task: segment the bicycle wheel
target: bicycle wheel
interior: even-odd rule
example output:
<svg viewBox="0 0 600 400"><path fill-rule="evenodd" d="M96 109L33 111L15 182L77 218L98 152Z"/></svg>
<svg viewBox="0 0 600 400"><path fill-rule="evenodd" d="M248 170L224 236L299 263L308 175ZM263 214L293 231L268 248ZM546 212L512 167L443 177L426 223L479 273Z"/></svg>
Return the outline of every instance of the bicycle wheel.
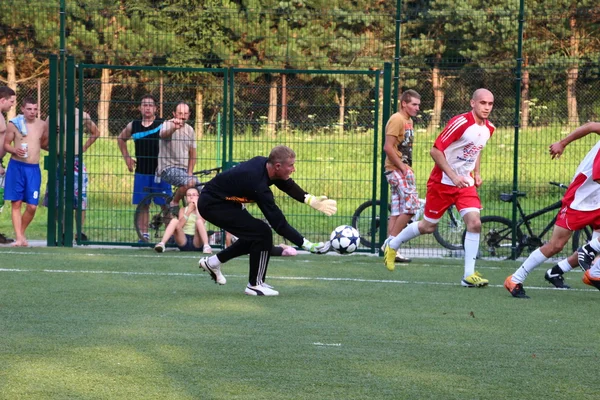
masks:
<svg viewBox="0 0 600 400"><path fill-rule="evenodd" d="M499 260L510 259L512 254L512 221L506 218L498 216L486 216L481 218L481 229L478 259L486 259ZM521 243L523 234L521 230L517 228L516 236L517 244ZM466 229L463 234L463 244L466 234Z"/></svg>
<svg viewBox="0 0 600 400"><path fill-rule="evenodd" d="M376 200L375 203L376 211L375 224L372 223L372 213L373 201L367 201L361 204L353 214L351 226L359 231L361 245L370 248L372 247L371 239L374 228L376 246L379 246L382 242L379 236L380 220L379 214L380 200ZM390 210L390 206L388 204L388 211Z"/></svg>
<svg viewBox="0 0 600 400"><path fill-rule="evenodd" d="M156 243L160 242L164 233L166 227L172 218L169 209L169 204L172 196L162 193L153 193L148 195L137 205L134 217L134 225L140 242L145 242ZM144 234L148 234L147 238Z"/></svg>
<svg viewBox="0 0 600 400"><path fill-rule="evenodd" d="M442 218L439 222L433 234L438 243L444 247L451 250L459 250L463 249L463 232L465 229L463 220L454 206L451 206L444 214Z"/></svg>
<svg viewBox="0 0 600 400"><path fill-rule="evenodd" d="M593 231L590 226L586 226L584 229L573 232L572 245L572 249L574 252L591 240Z"/></svg>

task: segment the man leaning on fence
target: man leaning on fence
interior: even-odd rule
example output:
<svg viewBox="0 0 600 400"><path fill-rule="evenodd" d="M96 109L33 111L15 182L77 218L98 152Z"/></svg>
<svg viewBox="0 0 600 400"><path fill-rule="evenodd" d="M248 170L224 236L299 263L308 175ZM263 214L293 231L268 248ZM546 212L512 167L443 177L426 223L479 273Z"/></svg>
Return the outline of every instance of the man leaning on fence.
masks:
<svg viewBox="0 0 600 400"><path fill-rule="evenodd" d="M9 111L13 106L15 102L16 96L15 92L10 88L6 86L2 86L0 89L0 182L1 180L0 189L1 193L0 194L0 212L4 204L4 194L5 168L3 158L5 154L4 145L4 139L7 127L6 121L3 113ZM0 244L12 243L14 240L7 238L4 234L0 233Z"/></svg>
<svg viewBox="0 0 600 400"><path fill-rule="evenodd" d="M179 203L189 189L199 184L198 180L193 174L196 163L196 137L194 129L186 122L190 115L190 108L186 103L181 102L176 105L172 120L164 122L160 134L159 156L157 174L163 182L178 187L169 206L173 215L177 217ZM204 221L200 216L200 222L195 226L203 243L203 251L210 254L212 250L208 242L208 236L204 225Z"/></svg>
<svg viewBox="0 0 600 400"><path fill-rule="evenodd" d="M161 181L156 174L158 163L160 132L164 120L156 118L156 101L152 95L148 94L142 97L139 108L142 117L130 122L118 136L117 143L129 171L135 171L132 204L138 205L148 193L162 193L171 194L171 188L169 184ZM145 204L146 213L142 213L142 232L145 242L149 241L148 225L149 213L149 204ZM136 158L130 156L126 142L133 138Z"/></svg>
<svg viewBox="0 0 600 400"><path fill-rule="evenodd" d="M400 96L400 110L392 115L385 126L385 139L384 150L386 154L385 165L385 175L391 190L391 210L388 225L388 237L382 247L384 252L388 241L400 233L420 208L414 173L412 169L412 152L414 136L413 122L411 117L416 117L420 109L421 97L415 90L407 90ZM411 262L396 251L395 262Z"/></svg>

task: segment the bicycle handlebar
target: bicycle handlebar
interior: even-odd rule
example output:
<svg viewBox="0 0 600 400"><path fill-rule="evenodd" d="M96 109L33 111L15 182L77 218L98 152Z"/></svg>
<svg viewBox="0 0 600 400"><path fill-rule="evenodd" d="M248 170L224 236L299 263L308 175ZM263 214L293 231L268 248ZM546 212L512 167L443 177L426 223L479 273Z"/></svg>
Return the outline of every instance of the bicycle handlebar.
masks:
<svg viewBox="0 0 600 400"><path fill-rule="evenodd" d="M549 184L559 187L563 189L567 189L568 187L568 186L561 183L550 181Z"/></svg>
<svg viewBox="0 0 600 400"><path fill-rule="evenodd" d="M222 168L220 167L214 167L216 168L209 169L193 172L193 175L202 175L202 176L211 174L213 172L220 172Z"/></svg>

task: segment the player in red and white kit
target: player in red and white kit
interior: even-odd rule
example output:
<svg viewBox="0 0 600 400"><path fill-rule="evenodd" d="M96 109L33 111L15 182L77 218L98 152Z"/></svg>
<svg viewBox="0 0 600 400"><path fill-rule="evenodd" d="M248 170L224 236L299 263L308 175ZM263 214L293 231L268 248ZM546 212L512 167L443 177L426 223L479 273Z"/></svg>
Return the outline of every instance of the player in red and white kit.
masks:
<svg viewBox="0 0 600 400"><path fill-rule="evenodd" d="M504 285L514 298L528 298L522 285L528 274L539 265L562 250L570 238L573 232L581 229L590 224L594 230L594 237L599 236L600 222L600 141L598 141L581 162L575 173L574 177L565 194L562 201L562 206L558 214L552 235L548 243L534 251L514 273L506 278ZM551 145L550 152L553 158L559 158L568 144L585 136L592 132L600 133L600 123L588 123L576 129L562 140ZM557 284L562 282L562 275L576 265L577 259L575 254L562 261L546 273L546 279L558 287L568 288L568 286ZM580 249L580 264L584 264L587 259L587 265L581 265L585 270L589 269L594 253L600 251L600 244L597 239L593 239L589 244ZM590 275L588 270L584 278L584 283L595 286L592 282L586 282L586 275ZM600 274L597 278L600 286ZM585 253L585 256L581 256L581 252ZM559 279L561 282L552 282Z"/></svg>
<svg viewBox="0 0 600 400"><path fill-rule="evenodd" d="M480 159L482 150L496 128L487 119L493 107L495 97L489 90L481 88L475 91L470 102L472 111L452 118L436 140L430 152L435 164L428 181L424 215L424 219L410 224L389 242L384 254L384 264L390 269L389 265L393 264L396 250L404 243L420 235L433 233L444 213L451 205L455 205L465 222L467 231L465 241L465 260L464 275L460 284L467 287L487 286L488 281L475 271L475 261L478 251L481 225L480 218L481 203L476 190L482 183L480 172Z"/></svg>

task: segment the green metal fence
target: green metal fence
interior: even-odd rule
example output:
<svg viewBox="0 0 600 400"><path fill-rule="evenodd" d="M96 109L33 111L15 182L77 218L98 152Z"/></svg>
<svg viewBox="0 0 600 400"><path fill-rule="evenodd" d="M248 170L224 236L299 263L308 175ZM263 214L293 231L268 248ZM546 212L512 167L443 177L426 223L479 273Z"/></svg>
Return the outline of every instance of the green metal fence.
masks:
<svg viewBox="0 0 600 400"><path fill-rule="evenodd" d="M194 111L188 123L195 127L198 138L197 170L229 165L259 155L267 155L272 147L281 143L292 147L297 153L297 182L311 193L323 194L338 200L339 211L334 218L323 218L311 209L277 193L277 199L291 223L312 240L325 240L336 225L350 224L352 214L358 205L378 195L380 172L377 161L380 157L380 110L384 100L380 94L380 84L389 87L390 73L383 83L381 70L359 71L264 69L210 69L143 67L78 64L69 56L66 65L64 124L50 112L50 130L61 132L56 138L52 135L51 150L46 165L48 176L54 176L53 168L59 171L57 188L66 187L64 192L49 185L50 205L55 201L58 207L49 209L48 245L71 245L73 237L81 244L116 244L148 246L160 241L160 237L152 237L149 243L139 243L133 224L135 206L131 204L133 176L127 169L117 145L117 137L130 121L140 118L139 104L142 95L151 94L158 100L157 118L169 119L176 104L185 100ZM76 211L75 225L70 218L62 218L72 210L75 196L79 205L84 194L73 191L74 173L72 167L75 154L79 154L89 176L88 205L84 219L80 209ZM74 148L75 114L88 112L98 126L108 130L86 153L81 146L85 141L83 119L80 114L78 149ZM110 101L101 108L98 103L106 89L101 76L107 69L113 75L126 74L128 78L111 88ZM58 83L51 88L50 110L63 106L52 97L52 93L62 93ZM51 61L51 76L58 76L59 62L55 56ZM250 206L250 211L260 216L260 211ZM77 232L84 232L87 239L83 239ZM130 142L130 154L135 154Z"/></svg>

